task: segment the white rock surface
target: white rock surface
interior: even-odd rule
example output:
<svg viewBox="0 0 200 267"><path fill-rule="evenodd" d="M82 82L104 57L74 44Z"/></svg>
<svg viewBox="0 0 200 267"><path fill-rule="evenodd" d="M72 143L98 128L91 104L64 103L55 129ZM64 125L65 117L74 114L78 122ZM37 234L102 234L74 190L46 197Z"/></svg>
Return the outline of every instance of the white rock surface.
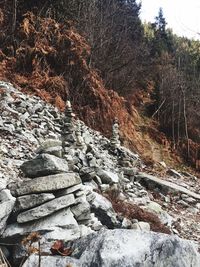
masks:
<svg viewBox="0 0 200 267"><path fill-rule="evenodd" d="M195 267L200 267L199 255L195 247L192 243L182 239L180 239L176 236L172 236L150 232L145 232L133 230L105 230L98 233L90 235L74 243L74 252L72 255L79 258L83 267L117 267L121 266L128 267Z"/></svg>

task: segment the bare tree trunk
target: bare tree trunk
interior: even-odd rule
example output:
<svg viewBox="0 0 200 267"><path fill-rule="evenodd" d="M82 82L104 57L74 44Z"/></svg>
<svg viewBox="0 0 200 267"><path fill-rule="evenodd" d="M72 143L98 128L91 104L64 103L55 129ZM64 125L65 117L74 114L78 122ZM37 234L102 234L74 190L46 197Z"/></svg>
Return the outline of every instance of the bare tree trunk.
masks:
<svg viewBox="0 0 200 267"><path fill-rule="evenodd" d="M178 116L177 131L177 142L179 146L180 138L180 126L181 112L181 98L179 98L179 107Z"/></svg>
<svg viewBox="0 0 200 267"><path fill-rule="evenodd" d="M175 136L175 128L174 123L175 125L174 113L175 104L174 106L174 100L173 98L172 107L172 132L173 144L173 148L174 150L176 145Z"/></svg>
<svg viewBox="0 0 200 267"><path fill-rule="evenodd" d="M185 93L183 89L182 88L183 100L183 111L184 117L185 129L185 133L187 141L187 157L189 157L190 149L189 139L188 130L187 120L186 109L186 104Z"/></svg>
<svg viewBox="0 0 200 267"><path fill-rule="evenodd" d="M14 57L16 55L16 51L15 36L16 23L17 11L17 0L12 0L12 16L13 14L12 19L11 33L11 37L13 48Z"/></svg>

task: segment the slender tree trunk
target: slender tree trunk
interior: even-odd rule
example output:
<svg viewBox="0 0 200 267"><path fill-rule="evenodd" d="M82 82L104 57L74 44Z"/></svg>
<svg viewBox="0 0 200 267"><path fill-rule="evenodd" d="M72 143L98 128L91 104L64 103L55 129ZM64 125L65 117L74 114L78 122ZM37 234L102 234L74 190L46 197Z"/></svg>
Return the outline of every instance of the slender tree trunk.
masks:
<svg viewBox="0 0 200 267"><path fill-rule="evenodd" d="M183 100L183 109L184 119L185 129L185 133L187 141L187 156L189 159L190 147L189 142L188 127L187 119L186 110L186 104L185 93L183 89L182 88Z"/></svg>

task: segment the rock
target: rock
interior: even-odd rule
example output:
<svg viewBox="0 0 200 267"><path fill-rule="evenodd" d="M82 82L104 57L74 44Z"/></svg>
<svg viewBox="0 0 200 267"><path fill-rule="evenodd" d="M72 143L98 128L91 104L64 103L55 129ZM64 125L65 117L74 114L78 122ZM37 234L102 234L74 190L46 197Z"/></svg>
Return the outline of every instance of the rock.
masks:
<svg viewBox="0 0 200 267"><path fill-rule="evenodd" d="M178 203L177 204L181 205L185 207L189 207L190 205L186 202L184 200L180 200L176 202Z"/></svg>
<svg viewBox="0 0 200 267"><path fill-rule="evenodd" d="M53 255L55 256L41 256L41 266L56 267L62 267L66 266L70 267L81 267L80 262L78 259L74 259L70 257L57 256ZM32 254L26 261L22 266L23 267L38 267L39 261L39 256L35 254Z"/></svg>
<svg viewBox="0 0 200 267"><path fill-rule="evenodd" d="M83 185L81 184L79 184L65 189L59 190L56 192L55 191L55 196L58 197L66 195L72 193L79 191L83 188Z"/></svg>
<svg viewBox="0 0 200 267"><path fill-rule="evenodd" d="M91 167L84 167L82 168L81 168L80 172L80 176L83 182L87 182L90 181L95 178L96 174L95 169Z"/></svg>
<svg viewBox="0 0 200 267"><path fill-rule="evenodd" d="M123 167L122 170L124 174L125 175L129 176L133 176L138 173L138 169L137 168L133 168Z"/></svg>
<svg viewBox="0 0 200 267"><path fill-rule="evenodd" d="M165 211L162 209L161 205L160 205L157 203L152 201L144 208L146 209L150 212L152 212L156 214L160 219L162 223L166 225L171 226L172 222L173 222L173 218Z"/></svg>
<svg viewBox="0 0 200 267"><path fill-rule="evenodd" d="M63 159L57 157L53 155L46 154L43 154L39 155L34 159L23 163L21 167L22 170L27 177L33 178L43 176L60 173L69 171L68 170L68 167L67 162Z"/></svg>
<svg viewBox="0 0 200 267"><path fill-rule="evenodd" d="M167 172L167 174L171 175L172 176L177 178L181 178L182 176L180 173L173 169L169 169Z"/></svg>
<svg viewBox="0 0 200 267"><path fill-rule="evenodd" d="M104 184L100 185L100 187L101 191L105 191L109 190L110 186L107 184Z"/></svg>
<svg viewBox="0 0 200 267"><path fill-rule="evenodd" d="M61 174L52 175L41 177L35 178L35 179L24 182L22 183L24 184L19 184L17 189L12 193L18 196L34 193L49 192L70 187L81 183L81 180L78 174L74 173L63 173Z"/></svg>
<svg viewBox="0 0 200 267"><path fill-rule="evenodd" d="M76 219L76 220L80 221L85 220L87 220L91 218L90 215L90 206L88 202L87 201L83 201L83 202L70 208Z"/></svg>
<svg viewBox="0 0 200 267"><path fill-rule="evenodd" d="M110 171L107 171L99 169L97 172L97 174L101 179L102 183L108 184L117 183L119 182L119 178L117 174Z"/></svg>
<svg viewBox="0 0 200 267"><path fill-rule="evenodd" d="M21 213L17 216L17 222L19 223L23 223L38 219L39 219L46 216L51 214L59 210L70 206L75 203L75 199L73 194L68 195L64 196L52 200L45 203L37 207L33 208Z"/></svg>
<svg viewBox="0 0 200 267"><path fill-rule="evenodd" d="M122 222L121 227L127 229L131 229L132 228L132 224L131 220L130 220L126 218L124 218Z"/></svg>
<svg viewBox="0 0 200 267"><path fill-rule="evenodd" d="M3 253L7 260L10 256L10 251L6 248L8 247L2 246L0 244L0 249ZM1 262L1 261L0 259L0 264ZM4 267L3 265L2 267ZM1 259L1 256L0 258ZM6 267L6 266L5 265L5 267Z"/></svg>
<svg viewBox="0 0 200 267"><path fill-rule="evenodd" d="M200 210L200 203L197 203L196 206L196 208Z"/></svg>
<svg viewBox="0 0 200 267"><path fill-rule="evenodd" d="M163 161L159 162L159 163L163 168L167 168L167 166L165 162Z"/></svg>
<svg viewBox="0 0 200 267"><path fill-rule="evenodd" d="M94 232L91 228L84 225L79 225L80 233L80 237L83 237L88 235L92 233L94 233Z"/></svg>
<svg viewBox="0 0 200 267"><path fill-rule="evenodd" d="M7 220L13 209L16 199L11 195L10 190L6 189L0 192L0 235L2 234L5 229Z"/></svg>
<svg viewBox="0 0 200 267"><path fill-rule="evenodd" d="M67 239L68 240L72 240L80 237L80 231L77 223L72 213L69 208L67 208L56 212L49 216L40 219L36 221L31 222L27 224L20 224L16 223L8 225L2 236L2 240L5 242L13 242L13 240L18 239L22 236L26 235L32 232L38 232L44 235L46 235L46 239L47 238L55 240L63 240Z"/></svg>
<svg viewBox="0 0 200 267"><path fill-rule="evenodd" d="M44 141L36 151L36 153L41 154L46 152L46 150L50 149L48 148L56 147L60 147L62 146L62 142L60 140L54 139L48 139Z"/></svg>
<svg viewBox="0 0 200 267"><path fill-rule="evenodd" d="M187 195L200 200L200 194L195 193L183 187L173 183L166 181L163 180L151 175L144 173L138 173L140 174L136 175L136 179L143 185L148 188L151 189L159 188L160 190L166 192L164 193L171 192L178 192L182 193L187 194Z"/></svg>
<svg viewBox="0 0 200 267"><path fill-rule="evenodd" d="M196 215L200 212L199 211L197 208L192 207L188 207L187 210L189 213Z"/></svg>
<svg viewBox="0 0 200 267"><path fill-rule="evenodd" d="M144 231L150 231L150 224L146 222L137 222L132 224L132 229Z"/></svg>
<svg viewBox="0 0 200 267"><path fill-rule="evenodd" d="M46 202L55 198L55 196L53 194L49 193L42 193L40 194L34 194L22 196L17 198L15 210L19 211L22 210L33 208L33 207L38 206Z"/></svg>
<svg viewBox="0 0 200 267"><path fill-rule="evenodd" d="M82 267L117 267L121 266L132 267L187 267L189 266L194 267L200 267L199 255L192 242L180 239L176 236L172 236L158 233L119 229L117 230L107 230L101 231L96 234L92 234L75 242L73 246L74 251L72 255L74 257L79 258Z"/></svg>
<svg viewBox="0 0 200 267"><path fill-rule="evenodd" d="M110 229L112 229L120 224L119 223L117 220L116 215L116 214L113 209L111 202L103 196L95 192L93 192L94 197L95 196L94 200L91 203L91 208L92 212L94 212L96 216L102 224L106 226Z"/></svg>

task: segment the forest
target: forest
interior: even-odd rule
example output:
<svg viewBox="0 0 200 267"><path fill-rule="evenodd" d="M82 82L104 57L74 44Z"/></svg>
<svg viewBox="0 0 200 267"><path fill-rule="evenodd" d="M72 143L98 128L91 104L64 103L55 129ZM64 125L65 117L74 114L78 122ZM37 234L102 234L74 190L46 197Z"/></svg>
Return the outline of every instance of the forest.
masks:
<svg viewBox="0 0 200 267"><path fill-rule="evenodd" d="M54 103L62 109L66 99L70 99L81 119L94 128L108 134L112 119L117 116L122 125L124 142L129 138L129 144L139 150L133 139L137 140L136 115L139 112L155 121L160 134L167 136L172 151L176 151L187 162L198 169L200 157L200 41L189 39L175 35L172 30L167 27L164 11L160 9L154 23L142 23L140 16L141 5L135 0L52 0L2 0L0 4L0 79L8 80L21 88L25 91L39 95Z"/></svg>

